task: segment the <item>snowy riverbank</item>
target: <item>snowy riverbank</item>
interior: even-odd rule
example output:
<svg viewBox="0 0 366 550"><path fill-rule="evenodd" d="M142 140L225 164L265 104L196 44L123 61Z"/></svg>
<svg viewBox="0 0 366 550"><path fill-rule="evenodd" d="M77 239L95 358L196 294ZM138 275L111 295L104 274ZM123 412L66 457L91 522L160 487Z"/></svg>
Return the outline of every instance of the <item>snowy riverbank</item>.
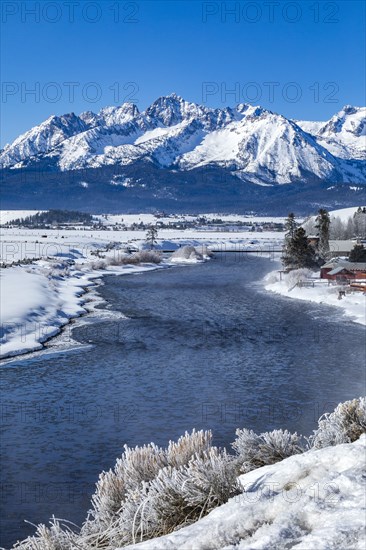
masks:
<svg viewBox="0 0 366 550"><path fill-rule="evenodd" d="M129 265L118 266L101 270L93 269L89 266L71 267L62 262L41 260L30 265L23 265L2 269L0 273L0 295L2 326L0 346L1 350L0 357L2 359L42 349L45 342L60 333L63 327L72 319L87 313L89 309L87 290L96 284L95 280L107 275L119 275L144 272L150 270L168 267L168 264L157 265L153 264Z"/></svg>
<svg viewBox="0 0 366 550"><path fill-rule="evenodd" d="M0 270L0 297L2 322L0 346L2 359L42 349L45 342L57 335L70 320L88 312L89 308L87 290L95 285L97 280L106 275L126 275L167 268L181 264L198 264L208 260L210 256L206 248L196 249L191 246L183 246L175 251L170 257L162 259L154 253L144 252L129 256L114 249L104 250L101 258L97 257L92 263L79 254L79 264L70 263L70 259L60 260L53 258L46 260L39 260L29 264L8 267ZM152 261L161 263L149 263L149 253ZM126 263L130 258L132 263Z"/></svg>
<svg viewBox="0 0 366 550"><path fill-rule="evenodd" d="M282 274L282 280L278 271L273 271L265 277L263 282L266 290L279 294L286 297L334 306L342 310L345 315L355 322L366 325L366 296L361 292L354 292L347 294L340 301L338 297L340 287L333 285L328 285L327 281L317 279L314 283L314 287L302 286L303 287L295 286L296 282L293 271L291 274Z"/></svg>
<svg viewBox="0 0 366 550"><path fill-rule="evenodd" d="M366 446L366 438L364 434L358 441L317 450L311 450L303 454L292 456L276 464L262 467L243 475L239 479L243 492L195 523L165 536L125 547L144 550L193 550L216 549L267 550L271 549L282 550L295 546L299 550L324 550L332 548L346 550L360 550L365 548L365 496L362 479Z"/></svg>

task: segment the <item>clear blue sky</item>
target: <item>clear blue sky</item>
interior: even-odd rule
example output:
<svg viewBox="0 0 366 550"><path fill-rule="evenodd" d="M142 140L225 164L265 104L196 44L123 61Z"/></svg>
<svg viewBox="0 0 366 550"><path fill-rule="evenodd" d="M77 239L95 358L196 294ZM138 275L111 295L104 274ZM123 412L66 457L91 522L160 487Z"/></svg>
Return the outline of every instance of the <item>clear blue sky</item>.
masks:
<svg viewBox="0 0 366 550"><path fill-rule="evenodd" d="M175 92L188 100L219 107L244 102L259 104L292 118L326 120L345 104L365 105L365 2L356 0L320 1L315 0L242 2L158 1L90 1L16 2L3 0L1 4L2 18L2 53L1 146L53 114L98 110L105 105L117 105L130 98L142 110L159 96ZM33 89L37 94L26 93Z"/></svg>

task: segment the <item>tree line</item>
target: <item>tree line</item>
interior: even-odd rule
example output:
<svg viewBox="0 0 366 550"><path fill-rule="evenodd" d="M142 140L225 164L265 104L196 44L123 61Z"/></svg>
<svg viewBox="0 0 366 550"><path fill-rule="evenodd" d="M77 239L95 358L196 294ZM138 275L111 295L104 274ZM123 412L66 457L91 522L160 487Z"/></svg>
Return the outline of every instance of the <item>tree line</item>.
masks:
<svg viewBox="0 0 366 550"><path fill-rule="evenodd" d="M329 212L325 209L320 209L314 221L310 225L309 220L305 226L309 231L309 227L314 236L308 237L306 229L302 226L298 226L293 213L289 213L285 226L286 230L282 256L282 263L289 270L304 268L318 268L323 265L329 258L330 253L329 242L329 238L337 238L333 235L338 232L344 239L349 233L349 238L357 237L360 238L365 235L366 221L366 208L359 207L353 217L344 223L338 218L330 219ZM353 262L366 262L366 250L362 244L356 244L351 252L348 259ZM345 231L342 233L340 228Z"/></svg>
<svg viewBox="0 0 366 550"><path fill-rule="evenodd" d="M355 213L346 220L344 221L339 217L336 216L331 218L330 231L330 239L339 240L345 240L355 238L366 238L366 207L359 207ZM302 225L310 236L316 231L316 222L312 217Z"/></svg>

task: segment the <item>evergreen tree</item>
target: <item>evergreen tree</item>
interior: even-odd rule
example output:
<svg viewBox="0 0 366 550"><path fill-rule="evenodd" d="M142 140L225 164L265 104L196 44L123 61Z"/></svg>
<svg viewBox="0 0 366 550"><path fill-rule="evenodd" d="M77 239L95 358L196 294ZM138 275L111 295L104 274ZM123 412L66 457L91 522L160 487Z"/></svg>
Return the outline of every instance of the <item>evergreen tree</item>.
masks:
<svg viewBox="0 0 366 550"><path fill-rule="evenodd" d="M357 245L357 243L351 251L349 257L349 261L354 262L366 262L366 250L363 245Z"/></svg>
<svg viewBox="0 0 366 550"><path fill-rule="evenodd" d="M146 242L149 246L151 250L152 250L157 243L157 239L158 231L156 227L154 226L150 226L147 231L146 236Z"/></svg>
<svg viewBox="0 0 366 550"><path fill-rule="evenodd" d="M318 247L318 253L320 261L325 261L329 253L329 236L330 220L328 211L324 209L320 209L317 216L316 221L316 227L318 231L319 238Z"/></svg>
<svg viewBox="0 0 366 550"><path fill-rule="evenodd" d="M317 266L316 261L314 248L309 244L305 230L301 226L295 230L293 238L289 238L285 244L284 251L282 258L282 261L285 266L291 269L310 268Z"/></svg>
<svg viewBox="0 0 366 550"><path fill-rule="evenodd" d="M297 228L297 224L295 220L295 216L294 213L289 213L288 217L285 223L285 228L286 232L285 235L285 239L293 239L295 232Z"/></svg>
<svg viewBox="0 0 366 550"><path fill-rule="evenodd" d="M292 253L291 248L293 237L294 239L295 232L297 228L297 224L295 220L295 217L293 213L289 213L285 223L285 230L286 230L284 243L282 257L282 262L285 266L289 267L291 264Z"/></svg>

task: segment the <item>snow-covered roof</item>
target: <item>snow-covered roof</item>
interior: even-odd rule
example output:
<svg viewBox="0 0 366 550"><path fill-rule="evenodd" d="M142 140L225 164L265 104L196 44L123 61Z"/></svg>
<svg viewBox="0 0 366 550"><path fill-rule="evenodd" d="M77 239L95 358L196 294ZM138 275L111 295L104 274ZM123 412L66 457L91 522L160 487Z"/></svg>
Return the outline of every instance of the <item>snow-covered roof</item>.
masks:
<svg viewBox="0 0 366 550"><path fill-rule="evenodd" d="M340 251L345 252L349 252L354 248L355 244L357 244L355 240L330 240L329 243L330 250L333 252L338 252Z"/></svg>
<svg viewBox="0 0 366 550"><path fill-rule="evenodd" d="M328 275L336 275L342 272L343 271L349 271L346 267L342 266L339 266L329 272L328 271Z"/></svg>
<svg viewBox="0 0 366 550"><path fill-rule="evenodd" d="M366 269L366 262L350 262L345 260L341 260L337 261L336 259L333 259L328 262L321 267L324 268L332 268L330 269L338 268L340 267L344 269L348 269L350 271L365 271Z"/></svg>
<svg viewBox="0 0 366 550"><path fill-rule="evenodd" d="M366 269L366 262L344 262L341 264L345 267L350 270L357 271L365 271Z"/></svg>

